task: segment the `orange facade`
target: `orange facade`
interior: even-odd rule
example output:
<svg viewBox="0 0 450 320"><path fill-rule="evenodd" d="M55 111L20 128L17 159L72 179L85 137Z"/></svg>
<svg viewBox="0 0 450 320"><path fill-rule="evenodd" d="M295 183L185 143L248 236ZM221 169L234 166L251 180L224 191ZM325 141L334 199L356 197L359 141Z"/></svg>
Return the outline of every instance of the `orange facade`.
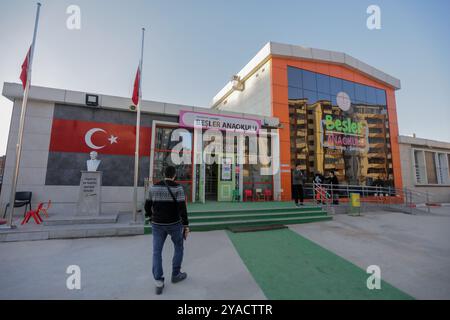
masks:
<svg viewBox="0 0 450 320"><path fill-rule="evenodd" d="M282 191L281 200L290 200L291 196L291 178L290 167L291 157L290 126L288 96L288 84L287 67L290 66L351 81L385 90L386 94L390 135L394 181L396 188L402 188L402 182L398 138L399 132L397 119L395 95L395 89L382 83L368 77L358 71L339 65L328 63L272 56L271 84L272 96L272 115L279 118L282 129L280 129L280 148L281 178L281 187Z"/></svg>

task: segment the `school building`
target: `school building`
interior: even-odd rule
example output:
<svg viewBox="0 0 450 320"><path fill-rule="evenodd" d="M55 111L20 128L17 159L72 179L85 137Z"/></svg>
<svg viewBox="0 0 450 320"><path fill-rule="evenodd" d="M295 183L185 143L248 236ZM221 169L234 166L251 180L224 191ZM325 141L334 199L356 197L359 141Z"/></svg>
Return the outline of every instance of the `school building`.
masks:
<svg viewBox="0 0 450 320"><path fill-rule="evenodd" d="M146 185L161 179L164 167L172 163L174 150L189 161L177 166L177 179L185 188L188 200L193 202L216 201L231 201L236 195L242 201L245 197L245 190L268 195L271 200L291 200L291 169L299 162L310 181L314 173L326 174L333 169L342 184L371 185L377 179L396 188L402 188L395 95L395 91L401 87L399 80L344 53L269 42L214 97L208 108L151 101L142 101L140 157L139 168L139 202L144 201ZM30 91L17 191L32 191L34 204L52 199L54 212L72 215L76 209L81 174L91 151L96 151L101 162L98 170L102 172L102 212L113 213L131 210L132 204L136 114L129 97L118 97L96 93L32 86ZM3 95L13 102L13 108L0 203L3 211L9 196L23 89L19 83L4 83ZM238 139L234 143L231 153L216 151L218 161L208 164L202 158L212 140L205 139L210 129L223 133L223 141L227 133L244 136L244 163L237 161ZM263 150L270 158L270 163L250 163L252 137L261 138L266 137L256 144L258 155Z"/></svg>

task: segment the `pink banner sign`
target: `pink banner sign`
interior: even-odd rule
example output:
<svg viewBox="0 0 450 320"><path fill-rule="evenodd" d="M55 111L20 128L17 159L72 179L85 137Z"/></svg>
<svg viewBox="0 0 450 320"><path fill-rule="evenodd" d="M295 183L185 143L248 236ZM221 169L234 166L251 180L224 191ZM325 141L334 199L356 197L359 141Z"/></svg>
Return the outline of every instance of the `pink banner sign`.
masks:
<svg viewBox="0 0 450 320"><path fill-rule="evenodd" d="M189 111L185 111L181 110L179 117L179 123L181 127L185 127L207 129L214 129L228 131L247 133L258 133L261 127L261 120L255 119L237 117L231 116L206 113Z"/></svg>

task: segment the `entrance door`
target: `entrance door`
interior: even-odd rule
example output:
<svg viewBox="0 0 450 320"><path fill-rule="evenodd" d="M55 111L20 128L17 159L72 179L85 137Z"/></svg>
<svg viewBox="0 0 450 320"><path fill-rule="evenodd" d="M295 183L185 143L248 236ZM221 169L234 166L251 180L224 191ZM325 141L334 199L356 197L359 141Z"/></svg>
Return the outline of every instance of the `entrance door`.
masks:
<svg viewBox="0 0 450 320"><path fill-rule="evenodd" d="M204 194L205 188L205 164L195 164L195 180L194 178L195 184L194 183L195 187L194 192L193 199L195 199L195 202L199 202L204 203L205 201L205 192Z"/></svg>
<svg viewBox="0 0 450 320"><path fill-rule="evenodd" d="M218 187L218 196L217 201L231 201L233 192L235 188L235 167L233 159L228 157L221 156L219 163L220 163L218 172L219 176Z"/></svg>
<svg viewBox="0 0 450 320"><path fill-rule="evenodd" d="M208 200L217 201L218 185L218 166L215 162L214 164L206 164L205 167L205 200Z"/></svg>

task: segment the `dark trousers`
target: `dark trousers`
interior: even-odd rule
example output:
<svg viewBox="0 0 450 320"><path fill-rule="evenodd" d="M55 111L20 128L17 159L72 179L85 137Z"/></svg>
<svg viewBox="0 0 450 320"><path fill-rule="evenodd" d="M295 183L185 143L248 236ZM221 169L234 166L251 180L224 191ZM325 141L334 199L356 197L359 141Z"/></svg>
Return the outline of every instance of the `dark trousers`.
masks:
<svg viewBox="0 0 450 320"><path fill-rule="evenodd" d="M298 203L300 199L300 203L303 203L304 199L304 194L303 185L295 185L294 183L293 188L293 197L296 204L298 204Z"/></svg>
<svg viewBox="0 0 450 320"><path fill-rule="evenodd" d="M176 276L180 273L183 256L183 231L184 229L181 223L169 225L162 225L152 224L153 246L153 274L155 280L164 281L163 273L162 260L162 252L165 240L169 234L174 245L174 254L172 262L172 276Z"/></svg>

